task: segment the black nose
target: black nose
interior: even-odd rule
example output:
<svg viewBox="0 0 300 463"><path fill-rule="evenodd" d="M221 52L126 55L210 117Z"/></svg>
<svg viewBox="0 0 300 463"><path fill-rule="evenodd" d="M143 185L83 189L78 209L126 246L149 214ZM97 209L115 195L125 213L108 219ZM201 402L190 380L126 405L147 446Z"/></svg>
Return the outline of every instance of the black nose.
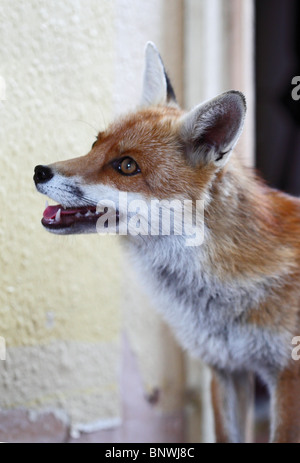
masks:
<svg viewBox="0 0 300 463"><path fill-rule="evenodd" d="M33 178L35 182L35 184L42 183L44 183L48 181L53 177L53 173L50 167L39 165L35 167L34 173L34 177Z"/></svg>

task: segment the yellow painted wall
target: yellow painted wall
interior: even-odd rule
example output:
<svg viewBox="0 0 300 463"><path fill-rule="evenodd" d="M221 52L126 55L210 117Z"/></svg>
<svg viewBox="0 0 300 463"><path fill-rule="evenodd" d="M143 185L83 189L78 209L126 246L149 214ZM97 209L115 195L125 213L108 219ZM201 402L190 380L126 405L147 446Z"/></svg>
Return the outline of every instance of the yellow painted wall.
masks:
<svg viewBox="0 0 300 463"><path fill-rule="evenodd" d="M96 134L112 117L114 41L114 19L113 4L109 0L47 1L36 1L26 2L0 2L0 73L6 84L6 101L0 101L0 259L1 265L0 310L0 335L6 339L7 359L0 362L0 408L56 408L64 411L65 417L74 425L102 420L116 420L120 414L118 382L120 315L119 266L119 245L113 237L86 236L62 237L48 234L40 224L45 198L36 192L32 179L34 166L83 154L88 152Z"/></svg>

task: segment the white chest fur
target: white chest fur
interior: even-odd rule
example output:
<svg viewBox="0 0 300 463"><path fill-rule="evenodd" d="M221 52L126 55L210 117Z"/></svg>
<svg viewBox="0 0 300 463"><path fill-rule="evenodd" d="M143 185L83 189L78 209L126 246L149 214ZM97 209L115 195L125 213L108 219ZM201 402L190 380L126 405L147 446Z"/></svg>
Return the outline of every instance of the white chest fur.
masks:
<svg viewBox="0 0 300 463"><path fill-rule="evenodd" d="M212 366L231 370L244 369L259 371L285 364L289 357L289 347L288 334L279 333L247 323L247 317L250 310L258 306L259 302L264 299L270 290L270 286L265 283L254 285L240 285L233 283L225 285L205 271L201 254L202 250L183 246L181 242L173 237L161 237L147 246L131 246L131 250L144 286L147 288L157 308L165 319L172 327L182 346Z"/></svg>

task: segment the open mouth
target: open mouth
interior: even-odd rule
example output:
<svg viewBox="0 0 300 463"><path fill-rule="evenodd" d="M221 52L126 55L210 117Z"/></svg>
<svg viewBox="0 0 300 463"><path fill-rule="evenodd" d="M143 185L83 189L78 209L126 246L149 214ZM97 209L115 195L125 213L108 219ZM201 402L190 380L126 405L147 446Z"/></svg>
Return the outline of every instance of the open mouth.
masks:
<svg viewBox="0 0 300 463"><path fill-rule="evenodd" d="M58 204L59 205L47 206L43 213L42 224L48 228L55 229L68 228L78 224L95 225L99 217L101 217L107 211L101 212L97 212L96 206L88 206L72 208L64 208L62 205Z"/></svg>

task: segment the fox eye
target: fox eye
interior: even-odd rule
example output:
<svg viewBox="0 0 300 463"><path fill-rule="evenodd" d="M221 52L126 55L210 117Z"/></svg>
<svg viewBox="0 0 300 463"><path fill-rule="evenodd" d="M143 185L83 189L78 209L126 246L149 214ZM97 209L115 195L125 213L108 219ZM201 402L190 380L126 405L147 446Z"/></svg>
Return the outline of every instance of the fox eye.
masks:
<svg viewBox="0 0 300 463"><path fill-rule="evenodd" d="M126 157L116 161L113 165L114 167L120 174L130 176L130 175L134 175L141 172L139 167L135 160L129 157Z"/></svg>

